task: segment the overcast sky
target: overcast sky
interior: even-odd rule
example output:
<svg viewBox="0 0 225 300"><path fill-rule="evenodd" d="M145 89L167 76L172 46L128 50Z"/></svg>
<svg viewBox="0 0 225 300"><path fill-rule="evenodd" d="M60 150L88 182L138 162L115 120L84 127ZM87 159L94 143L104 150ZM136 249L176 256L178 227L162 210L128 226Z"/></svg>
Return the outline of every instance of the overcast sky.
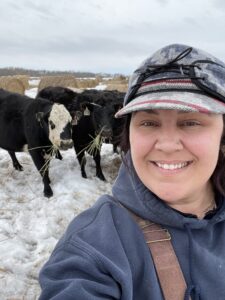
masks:
<svg viewBox="0 0 225 300"><path fill-rule="evenodd" d="M212 54L225 61L225 0L219 0L18 0L1 0L0 5L0 68L8 66L39 69L85 71L129 74L148 56L158 49L170 43L181 43L200 48Z"/></svg>

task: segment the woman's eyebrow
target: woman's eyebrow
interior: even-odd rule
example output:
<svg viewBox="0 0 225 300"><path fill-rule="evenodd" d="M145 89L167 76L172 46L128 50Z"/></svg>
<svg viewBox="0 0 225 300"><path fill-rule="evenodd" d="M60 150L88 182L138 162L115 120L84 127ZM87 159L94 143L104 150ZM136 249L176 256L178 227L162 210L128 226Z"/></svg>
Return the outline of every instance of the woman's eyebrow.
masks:
<svg viewBox="0 0 225 300"><path fill-rule="evenodd" d="M184 111L180 110L179 112L178 110L178 114L196 114L196 113L209 116L210 118L213 114L209 112L199 112L195 111L197 112L193 111Z"/></svg>
<svg viewBox="0 0 225 300"><path fill-rule="evenodd" d="M182 110L178 110L178 114L180 115L183 114L187 115L188 114L199 113L201 112L193 111L188 111ZM159 114L158 110L150 109L148 110L143 110L142 112L149 114L159 115ZM200 113L208 116L212 116L214 114L210 113Z"/></svg>
<svg viewBox="0 0 225 300"><path fill-rule="evenodd" d="M150 114L154 114L158 115L159 113L158 114L157 110L144 110L143 112Z"/></svg>
<svg viewBox="0 0 225 300"><path fill-rule="evenodd" d="M145 110L143 111L149 114L153 114L158 115L159 114L158 110L151 109L149 110ZM178 114L186 114L193 113L193 111L178 110Z"/></svg>
<svg viewBox="0 0 225 300"><path fill-rule="evenodd" d="M178 114L183 114L194 113L192 111L188 111L180 110L179 109Z"/></svg>

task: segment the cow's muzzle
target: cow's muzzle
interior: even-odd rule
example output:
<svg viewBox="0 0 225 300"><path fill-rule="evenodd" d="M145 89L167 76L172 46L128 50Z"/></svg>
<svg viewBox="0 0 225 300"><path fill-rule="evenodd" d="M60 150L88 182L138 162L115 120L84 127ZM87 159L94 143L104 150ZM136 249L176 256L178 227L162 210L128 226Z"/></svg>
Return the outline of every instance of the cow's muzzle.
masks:
<svg viewBox="0 0 225 300"><path fill-rule="evenodd" d="M60 147L58 147L62 150L68 150L68 149L73 147L73 141L71 140L64 140L66 141L61 141L60 143Z"/></svg>
<svg viewBox="0 0 225 300"><path fill-rule="evenodd" d="M103 128L101 132L101 136L104 138L106 138L110 139L112 136L112 130L111 129Z"/></svg>

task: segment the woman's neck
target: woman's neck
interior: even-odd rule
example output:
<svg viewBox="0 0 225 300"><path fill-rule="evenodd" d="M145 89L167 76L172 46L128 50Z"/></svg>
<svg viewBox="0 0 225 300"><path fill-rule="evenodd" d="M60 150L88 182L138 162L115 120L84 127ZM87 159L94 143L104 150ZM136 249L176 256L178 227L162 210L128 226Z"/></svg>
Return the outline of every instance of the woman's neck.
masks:
<svg viewBox="0 0 225 300"><path fill-rule="evenodd" d="M170 205L173 208L183 213L196 215L198 219L203 219L207 212L208 212L216 208L216 206L215 195L211 184L209 184L206 189L205 188L203 193L203 191L195 194L192 198L186 199L185 198L182 202Z"/></svg>

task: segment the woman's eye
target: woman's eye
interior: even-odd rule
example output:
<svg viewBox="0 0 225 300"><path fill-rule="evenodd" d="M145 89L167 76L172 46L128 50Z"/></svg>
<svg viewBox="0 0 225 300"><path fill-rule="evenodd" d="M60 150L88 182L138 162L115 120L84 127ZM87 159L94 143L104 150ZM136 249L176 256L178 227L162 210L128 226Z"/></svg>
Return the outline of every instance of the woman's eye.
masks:
<svg viewBox="0 0 225 300"><path fill-rule="evenodd" d="M152 121L143 121L141 124L141 126L148 127L157 127L160 125L156 122Z"/></svg>
<svg viewBox="0 0 225 300"><path fill-rule="evenodd" d="M199 126L200 124L200 122L198 121L189 120L181 122L180 126L188 126L186 127Z"/></svg>

